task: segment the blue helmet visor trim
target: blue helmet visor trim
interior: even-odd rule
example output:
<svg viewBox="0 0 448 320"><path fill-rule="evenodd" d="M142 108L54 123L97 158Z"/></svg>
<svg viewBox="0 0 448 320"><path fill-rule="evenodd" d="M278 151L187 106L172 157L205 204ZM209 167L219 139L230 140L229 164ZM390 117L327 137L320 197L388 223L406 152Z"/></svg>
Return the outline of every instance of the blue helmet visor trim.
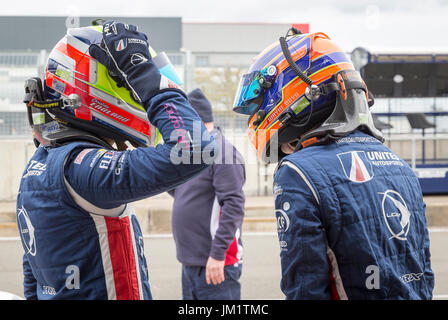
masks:
<svg viewBox="0 0 448 320"><path fill-rule="evenodd" d="M248 74L244 74L240 79L238 88L233 105L233 110L238 113L249 115L251 115L259 105L250 101L258 97L262 94L263 89L259 83L260 71L255 71Z"/></svg>

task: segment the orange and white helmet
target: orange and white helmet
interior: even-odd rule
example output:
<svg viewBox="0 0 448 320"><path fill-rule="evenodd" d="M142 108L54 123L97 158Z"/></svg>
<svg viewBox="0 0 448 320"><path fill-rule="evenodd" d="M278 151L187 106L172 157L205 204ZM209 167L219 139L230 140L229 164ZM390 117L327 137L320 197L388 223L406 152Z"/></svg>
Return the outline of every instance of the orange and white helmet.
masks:
<svg viewBox="0 0 448 320"><path fill-rule="evenodd" d="M238 89L235 97L233 111L249 115L248 135L260 158L268 162L275 162L285 155L279 146L284 143L294 143L294 148L301 148L313 143L322 142L324 138L346 135L357 128L363 128L381 139L381 134L373 125L367 102L368 93L366 86L350 60L342 50L324 33L302 34L294 30L293 34L281 38L261 52L254 60L247 73L241 77Z"/></svg>

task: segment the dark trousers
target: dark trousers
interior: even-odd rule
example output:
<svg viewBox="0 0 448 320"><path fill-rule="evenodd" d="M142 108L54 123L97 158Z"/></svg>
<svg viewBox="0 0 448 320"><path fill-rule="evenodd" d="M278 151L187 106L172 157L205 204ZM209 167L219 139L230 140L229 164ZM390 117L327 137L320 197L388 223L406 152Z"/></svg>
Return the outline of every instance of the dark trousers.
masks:
<svg viewBox="0 0 448 320"><path fill-rule="evenodd" d="M205 267L191 266L182 266L182 291L184 300L241 300L241 287L239 280L242 270L242 264L238 262L238 264L226 266L224 269L225 280L221 283L217 285L211 284L207 284L205 274Z"/></svg>

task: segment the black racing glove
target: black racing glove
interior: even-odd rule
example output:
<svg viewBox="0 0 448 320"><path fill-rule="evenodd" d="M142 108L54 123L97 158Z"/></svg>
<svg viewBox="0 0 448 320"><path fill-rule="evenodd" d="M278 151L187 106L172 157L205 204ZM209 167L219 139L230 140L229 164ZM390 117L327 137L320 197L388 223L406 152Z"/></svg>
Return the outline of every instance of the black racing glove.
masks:
<svg viewBox="0 0 448 320"><path fill-rule="evenodd" d="M101 45L91 45L89 51L91 56L105 66L108 70L110 75L129 90L136 101L146 108L151 98L156 95L163 89L177 87L177 86L161 75L153 61L149 49L147 35L138 31L136 26L113 21L108 21L103 26L103 40Z"/></svg>

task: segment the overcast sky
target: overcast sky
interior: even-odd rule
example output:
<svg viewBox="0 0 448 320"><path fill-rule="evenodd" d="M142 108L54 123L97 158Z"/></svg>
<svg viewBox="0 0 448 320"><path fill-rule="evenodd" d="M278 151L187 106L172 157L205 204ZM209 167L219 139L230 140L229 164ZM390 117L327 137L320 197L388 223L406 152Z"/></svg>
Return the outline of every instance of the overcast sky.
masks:
<svg viewBox="0 0 448 320"><path fill-rule="evenodd" d="M254 1L240 0L226 0L222 1L208 0L128 0L124 1L106 0L77 0L68 5L59 0L23 0L8 2L8 6L2 6L1 15L99 16L118 16L182 17L184 22L256 22L279 23L310 23L310 32L322 31L326 33L342 47L348 50L360 45L372 49L414 49L419 51L448 50L448 0L374 0L370 1L360 0L305 0L258 0Z"/></svg>

